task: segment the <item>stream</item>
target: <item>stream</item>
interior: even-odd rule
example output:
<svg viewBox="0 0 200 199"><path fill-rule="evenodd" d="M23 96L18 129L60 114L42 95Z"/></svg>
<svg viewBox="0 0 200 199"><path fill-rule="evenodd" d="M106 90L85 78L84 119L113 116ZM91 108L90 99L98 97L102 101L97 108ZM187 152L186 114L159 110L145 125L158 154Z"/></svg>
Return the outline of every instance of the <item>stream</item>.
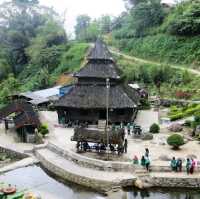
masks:
<svg viewBox="0 0 200 199"><path fill-rule="evenodd" d="M40 167L35 165L36 166L31 166L14 170L6 173L0 176L0 182L4 182L9 184L16 185L20 189L27 189L33 192L37 193L44 199L200 199L200 191L190 190L170 190L166 189L148 190L141 191L132 189L124 190L120 192L115 193L108 197L99 194L92 191L70 183L64 183L55 179L51 177Z"/></svg>

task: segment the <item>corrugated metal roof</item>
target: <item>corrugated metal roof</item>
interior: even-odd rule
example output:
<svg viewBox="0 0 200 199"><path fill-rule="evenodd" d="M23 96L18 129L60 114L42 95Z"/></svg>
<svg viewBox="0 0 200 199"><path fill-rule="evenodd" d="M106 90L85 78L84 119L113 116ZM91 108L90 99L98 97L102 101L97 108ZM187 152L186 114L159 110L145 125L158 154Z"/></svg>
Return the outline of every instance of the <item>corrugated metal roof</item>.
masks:
<svg viewBox="0 0 200 199"><path fill-rule="evenodd" d="M59 89L62 87L60 86L57 86L50 88L36 91L31 93L34 95L37 96L44 98L48 98L52 96L59 95Z"/></svg>
<svg viewBox="0 0 200 199"><path fill-rule="evenodd" d="M49 102L49 99L43 98L39 98L41 99L34 99L29 101L29 103L34 104L32 105L37 105Z"/></svg>
<svg viewBox="0 0 200 199"><path fill-rule="evenodd" d="M63 86L57 86L50 88L36 91L32 92L28 91L30 92L20 93L19 96L27 97L26 98L30 99L30 101L29 101L31 104L38 105L42 103L44 103L54 99L56 100L58 99L60 90L59 89Z"/></svg>

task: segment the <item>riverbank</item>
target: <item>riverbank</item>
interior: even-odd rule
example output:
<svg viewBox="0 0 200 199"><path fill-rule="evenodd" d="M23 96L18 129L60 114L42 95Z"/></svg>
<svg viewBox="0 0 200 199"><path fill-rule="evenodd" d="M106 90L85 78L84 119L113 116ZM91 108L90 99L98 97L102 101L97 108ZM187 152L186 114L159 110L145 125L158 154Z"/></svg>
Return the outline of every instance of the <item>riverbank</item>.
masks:
<svg viewBox="0 0 200 199"><path fill-rule="evenodd" d="M147 173L142 167L133 165L131 162L126 162L106 161L95 159L90 158L61 147L58 142L54 141L55 142L50 142L46 145L42 145L41 147L34 147L35 157L31 157L24 153L20 152L21 155L25 157L25 158L6 167L0 169L0 173L3 174L10 171L36 164L40 162L43 166L45 168L53 174L59 177L67 182L72 182L82 186L90 188L100 193L109 194L118 191L125 187L133 187L135 186L141 189L156 187L163 187L196 188L200 188L200 175L199 170L193 175L188 175L184 172L178 173L171 172L170 166L166 164L160 165L151 165L151 172ZM4 149L4 150L13 151L13 148ZM16 151L15 154L20 151Z"/></svg>
<svg viewBox="0 0 200 199"><path fill-rule="evenodd" d="M68 151L55 144L49 143L45 149L37 150L36 152L36 156L44 167L51 172L65 180L87 187L102 193L111 193L115 191L119 190L124 187L135 186L141 189L151 188L156 187L165 187L194 188L200 188L200 178L199 167L195 174L191 175L187 175L185 171L181 173L177 173L171 172L171 169L169 165L157 166L159 165L151 165L151 172L147 172L140 166L136 166L131 163L123 162L104 161L90 158L75 153L71 151Z"/></svg>
<svg viewBox="0 0 200 199"><path fill-rule="evenodd" d="M145 141L134 139L130 136L128 136L128 141L129 145L128 149L128 153L123 155L124 157L120 159L120 157L116 155L108 161L104 161L98 157L104 154L76 153L75 147L76 143L71 141L71 137L73 134L73 129L69 129L60 127L57 122L56 112L41 112L41 118L42 122L48 124L50 133L46 139L47 143L37 146L31 146L32 150L27 154L24 149L24 145L22 143L21 153L26 155L22 161L6 168L2 168L2 173L13 170L40 162L42 166L55 175L67 182L72 182L77 184L94 190L102 193L111 193L119 190L124 187L135 186L143 189L151 187L169 187L192 188L200 188L200 168L198 167L194 175L187 175L183 166L183 173L177 173L171 172L170 163L169 161L171 156L186 158L189 155L196 155L197 159L199 159L198 146L200 145L194 141L182 147L182 149L178 151L172 151L169 146L164 144L163 139L169 134L165 133L161 133L155 136L152 141ZM139 158L142 155L144 148L149 148L151 153L151 158L152 162L151 167L151 173L147 172L144 168L139 165L132 165L132 155L137 154ZM11 145L9 149L13 150L15 145ZM20 148L20 143L18 143L16 151ZM9 143L4 145L9 148Z"/></svg>

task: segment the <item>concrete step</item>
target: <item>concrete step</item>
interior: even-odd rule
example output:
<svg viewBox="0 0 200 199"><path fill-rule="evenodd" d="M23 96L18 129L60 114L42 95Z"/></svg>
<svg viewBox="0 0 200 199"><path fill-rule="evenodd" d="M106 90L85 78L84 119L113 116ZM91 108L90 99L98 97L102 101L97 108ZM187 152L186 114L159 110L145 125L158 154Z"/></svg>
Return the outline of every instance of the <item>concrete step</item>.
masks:
<svg viewBox="0 0 200 199"><path fill-rule="evenodd" d="M69 160L68 160L57 154L47 149L41 149L36 151L36 156L44 167L51 172L65 180L66 180L94 189L101 192L106 192L116 188L117 187L122 186L122 182L124 186L129 186L133 185L133 184L136 179L136 178L132 173L122 172L115 172L101 171L88 168L82 167Z"/></svg>

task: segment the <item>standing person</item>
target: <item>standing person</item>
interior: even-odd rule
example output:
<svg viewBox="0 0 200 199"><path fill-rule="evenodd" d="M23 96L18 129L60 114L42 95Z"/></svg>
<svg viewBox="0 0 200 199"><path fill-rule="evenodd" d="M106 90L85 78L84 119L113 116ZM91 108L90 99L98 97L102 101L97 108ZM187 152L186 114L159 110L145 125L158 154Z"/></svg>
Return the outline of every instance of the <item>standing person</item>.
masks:
<svg viewBox="0 0 200 199"><path fill-rule="evenodd" d="M150 161L149 156L145 156L145 166L147 171L149 172Z"/></svg>
<svg viewBox="0 0 200 199"><path fill-rule="evenodd" d="M127 153L128 142L126 137L125 139L124 142L124 152Z"/></svg>
<svg viewBox="0 0 200 199"><path fill-rule="evenodd" d="M127 130L129 136L130 134L130 126L131 128L130 123L127 124Z"/></svg>
<svg viewBox="0 0 200 199"><path fill-rule="evenodd" d="M187 157L186 164L186 169L188 175L190 173L191 163L190 159L188 158Z"/></svg>
<svg viewBox="0 0 200 199"><path fill-rule="evenodd" d="M149 149L147 147L145 150L145 156L148 157L149 157Z"/></svg>
<svg viewBox="0 0 200 199"><path fill-rule="evenodd" d="M171 161L171 164L170 164L172 171L177 171L177 162L174 156Z"/></svg>
<svg viewBox="0 0 200 199"><path fill-rule="evenodd" d="M144 168L145 164L145 158L146 157L142 156L141 161L141 166L143 166Z"/></svg>
<svg viewBox="0 0 200 199"><path fill-rule="evenodd" d="M120 128L123 129L124 129L124 125L122 121L120 124Z"/></svg>
<svg viewBox="0 0 200 199"><path fill-rule="evenodd" d="M193 174L195 167L195 162L193 158L192 157L191 161L190 174Z"/></svg>
<svg viewBox="0 0 200 199"><path fill-rule="evenodd" d="M177 171L181 172L182 170L182 160L179 158L177 161L177 169L176 167Z"/></svg>

